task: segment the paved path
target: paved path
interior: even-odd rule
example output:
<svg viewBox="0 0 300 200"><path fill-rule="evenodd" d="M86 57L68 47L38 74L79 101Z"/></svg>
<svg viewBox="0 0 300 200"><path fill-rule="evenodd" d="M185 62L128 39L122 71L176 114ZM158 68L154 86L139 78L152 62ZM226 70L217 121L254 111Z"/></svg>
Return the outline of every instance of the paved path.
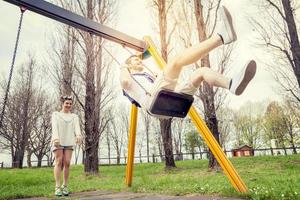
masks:
<svg viewBox="0 0 300 200"><path fill-rule="evenodd" d="M103 191L91 191L89 192L83 192L71 194L69 197L65 197L55 198L54 199L68 200L66 199L79 200L241 200L243 199L214 196L200 195L176 196L163 195L144 193L121 192ZM41 198L17 199L20 200L50 200L47 198L43 197Z"/></svg>

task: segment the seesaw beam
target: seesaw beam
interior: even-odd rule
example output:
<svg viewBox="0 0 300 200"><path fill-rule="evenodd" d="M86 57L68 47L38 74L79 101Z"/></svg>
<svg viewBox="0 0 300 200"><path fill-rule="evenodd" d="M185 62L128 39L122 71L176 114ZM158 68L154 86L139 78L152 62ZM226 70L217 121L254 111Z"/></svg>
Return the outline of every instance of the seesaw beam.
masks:
<svg viewBox="0 0 300 200"><path fill-rule="evenodd" d="M92 20L77 14L48 2L43 0L3 0L20 7L22 6L29 10L39 14L76 28L83 30L90 33L104 38L120 44L134 49L138 51L143 52L147 49L146 43L143 41L130 36L126 34L103 25Z"/></svg>

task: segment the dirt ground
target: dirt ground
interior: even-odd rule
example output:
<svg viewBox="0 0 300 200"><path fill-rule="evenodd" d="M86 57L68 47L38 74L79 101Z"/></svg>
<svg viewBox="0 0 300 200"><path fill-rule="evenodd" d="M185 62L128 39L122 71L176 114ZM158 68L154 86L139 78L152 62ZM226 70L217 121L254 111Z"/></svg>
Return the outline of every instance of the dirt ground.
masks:
<svg viewBox="0 0 300 200"><path fill-rule="evenodd" d="M155 194L141 193L123 192L101 191L91 191L87 192L83 192L70 194L70 196L69 197L49 198L42 197L38 197L23 199L21 200L39 200L60 199L70 199L91 200L243 200L243 199L224 197L215 196L201 195L195 195L179 196L161 195ZM20 200L22 199L17 199Z"/></svg>

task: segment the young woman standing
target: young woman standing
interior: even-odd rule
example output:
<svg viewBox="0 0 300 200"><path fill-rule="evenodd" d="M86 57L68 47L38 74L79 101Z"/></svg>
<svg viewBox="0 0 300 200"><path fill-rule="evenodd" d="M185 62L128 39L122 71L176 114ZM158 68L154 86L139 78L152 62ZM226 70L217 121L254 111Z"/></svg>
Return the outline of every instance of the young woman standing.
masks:
<svg viewBox="0 0 300 200"><path fill-rule="evenodd" d="M73 102L73 98L70 95L61 97L62 106L62 110L53 112L52 117L52 150L54 154L55 158L54 175L56 187L55 185L55 195L58 196L63 196L61 195L67 196L69 195L68 184L69 172L70 166L70 162L72 157L73 147L76 144L80 144L82 141L82 136L81 134L78 115L71 113L71 110ZM63 183L61 186L60 180L61 172L63 168Z"/></svg>

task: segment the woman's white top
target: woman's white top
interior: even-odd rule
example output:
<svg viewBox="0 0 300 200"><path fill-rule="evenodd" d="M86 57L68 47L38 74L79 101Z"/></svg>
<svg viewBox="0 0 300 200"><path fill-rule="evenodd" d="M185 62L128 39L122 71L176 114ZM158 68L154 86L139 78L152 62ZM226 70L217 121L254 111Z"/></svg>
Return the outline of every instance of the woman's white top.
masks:
<svg viewBox="0 0 300 200"><path fill-rule="evenodd" d="M141 73L133 74L132 75L130 83L130 87L124 90L128 95L142 106L142 108L146 108L148 106L146 106L149 100L149 95L148 97L147 93L150 94L153 87L154 78L150 75L149 74L144 72L145 73ZM141 86L142 84L143 88Z"/></svg>
<svg viewBox="0 0 300 200"><path fill-rule="evenodd" d="M76 114L72 113L68 113L58 112L57 111L52 113L52 138L51 140L52 142L57 139L59 140L61 146L71 146L75 145L75 136L81 136L81 134L79 122L79 118Z"/></svg>

